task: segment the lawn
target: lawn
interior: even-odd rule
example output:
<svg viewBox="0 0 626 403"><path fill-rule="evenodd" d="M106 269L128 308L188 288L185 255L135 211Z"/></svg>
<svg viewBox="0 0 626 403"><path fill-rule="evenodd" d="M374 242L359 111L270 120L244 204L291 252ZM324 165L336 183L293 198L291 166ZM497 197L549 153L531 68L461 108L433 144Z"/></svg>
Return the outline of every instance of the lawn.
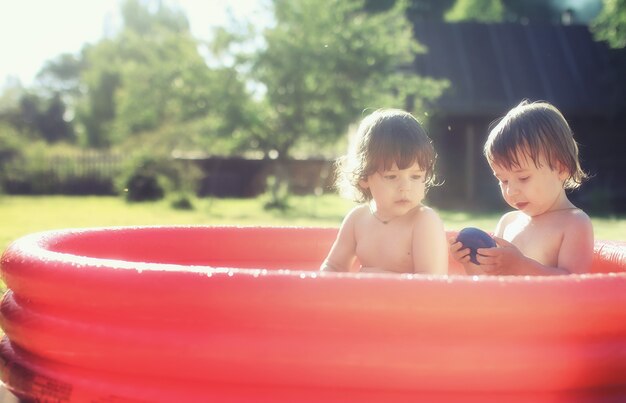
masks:
<svg viewBox="0 0 626 403"><path fill-rule="evenodd" d="M262 199L214 199L210 198L194 200L195 210L174 210L167 201L129 204L116 197L81 197L51 196L39 197L7 196L0 196L0 250L4 250L11 241L29 233L51 229L87 227L136 225L247 225L296 226L327 226L338 227L345 214L354 204L335 195L293 197L291 201L292 207L284 212L264 210ZM489 230L494 229L500 214L473 214L465 212L441 210L440 213L447 229L460 229L470 225ZM596 239L626 240L626 217L614 218L593 218Z"/></svg>

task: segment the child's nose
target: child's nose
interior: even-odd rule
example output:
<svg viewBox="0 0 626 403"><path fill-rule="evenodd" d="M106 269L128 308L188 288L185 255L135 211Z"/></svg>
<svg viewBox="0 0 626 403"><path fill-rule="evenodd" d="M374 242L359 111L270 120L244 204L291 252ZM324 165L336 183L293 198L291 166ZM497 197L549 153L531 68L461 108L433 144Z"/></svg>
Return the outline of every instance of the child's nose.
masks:
<svg viewBox="0 0 626 403"><path fill-rule="evenodd" d="M408 190L411 188L412 184L410 178L401 178L400 183L400 190Z"/></svg>
<svg viewBox="0 0 626 403"><path fill-rule="evenodd" d="M517 193L518 191L517 187L511 184L510 184L508 185L507 186L506 191L508 195L513 195Z"/></svg>

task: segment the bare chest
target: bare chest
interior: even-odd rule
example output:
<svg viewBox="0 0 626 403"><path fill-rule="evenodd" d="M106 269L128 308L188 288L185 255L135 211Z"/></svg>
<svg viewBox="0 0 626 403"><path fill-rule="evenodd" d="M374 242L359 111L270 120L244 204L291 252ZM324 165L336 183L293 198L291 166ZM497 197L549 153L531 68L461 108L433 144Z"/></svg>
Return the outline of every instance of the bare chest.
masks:
<svg viewBox="0 0 626 403"><path fill-rule="evenodd" d="M504 239L514 244L524 255L537 261L545 265L554 266L558 265L558 255L561 245L563 237L563 232L558 223L553 220L546 220L536 223L531 221L521 220L516 220L507 226L503 234Z"/></svg>
<svg viewBox="0 0 626 403"><path fill-rule="evenodd" d="M412 230L410 226L395 226L390 224L388 225L382 225L377 229L370 229L356 232L357 243L356 254L363 267L376 267L398 272L402 273L413 272L412 239Z"/></svg>

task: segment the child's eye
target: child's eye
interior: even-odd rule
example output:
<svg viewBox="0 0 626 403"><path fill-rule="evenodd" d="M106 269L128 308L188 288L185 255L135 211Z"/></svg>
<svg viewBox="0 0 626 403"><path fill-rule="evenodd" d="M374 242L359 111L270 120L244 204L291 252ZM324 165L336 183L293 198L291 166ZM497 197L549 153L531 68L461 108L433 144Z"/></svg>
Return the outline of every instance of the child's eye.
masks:
<svg viewBox="0 0 626 403"><path fill-rule="evenodd" d="M418 181L422 179L422 176L420 175L413 175L412 174L411 179L414 180Z"/></svg>
<svg viewBox="0 0 626 403"><path fill-rule="evenodd" d="M527 181L530 177L531 176L525 176L527 177L522 177L518 179L522 182L523 182Z"/></svg>
<svg viewBox="0 0 626 403"><path fill-rule="evenodd" d="M383 178L388 180L392 180L396 178L396 175L384 175Z"/></svg>

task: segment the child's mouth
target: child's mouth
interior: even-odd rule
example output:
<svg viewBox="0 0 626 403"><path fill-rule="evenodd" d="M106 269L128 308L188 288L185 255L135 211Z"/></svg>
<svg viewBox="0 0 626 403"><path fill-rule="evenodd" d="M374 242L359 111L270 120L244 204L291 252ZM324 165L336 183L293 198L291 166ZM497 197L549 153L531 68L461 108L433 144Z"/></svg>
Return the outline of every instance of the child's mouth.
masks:
<svg viewBox="0 0 626 403"><path fill-rule="evenodd" d="M522 210L530 203L526 202L520 202L515 204L517 209Z"/></svg>

